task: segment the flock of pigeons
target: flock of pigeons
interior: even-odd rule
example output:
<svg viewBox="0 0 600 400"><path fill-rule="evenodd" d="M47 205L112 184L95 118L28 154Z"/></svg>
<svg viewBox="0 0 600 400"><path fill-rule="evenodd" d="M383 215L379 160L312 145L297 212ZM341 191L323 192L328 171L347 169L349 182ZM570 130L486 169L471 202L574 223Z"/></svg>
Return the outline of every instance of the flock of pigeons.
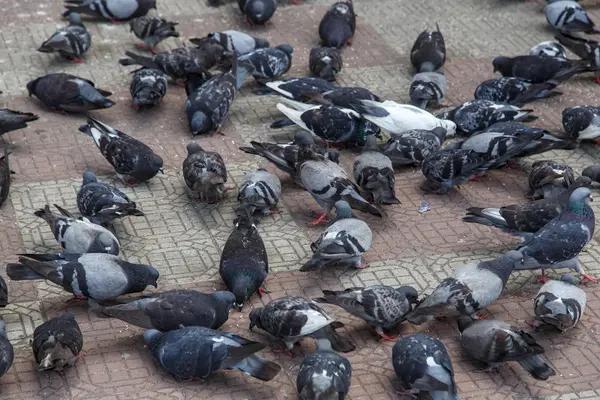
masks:
<svg viewBox="0 0 600 400"><path fill-rule="evenodd" d="M368 224L355 216L352 209L382 217L383 207L401 203L395 196L395 166L421 165L426 181L425 190L443 193L492 169L509 166L512 160L555 149L573 149L579 141L600 138L600 108L583 106L563 110L564 136L560 138L543 129L520 124L537 118L524 105L539 99L562 95L555 88L576 74L600 71L600 45L582 35L598 32L580 4L569 0L548 1L547 20L558 32L555 41L540 43L527 55L494 58L493 69L504 76L481 83L474 92L475 99L434 116L424 108L443 105L448 83L441 69L447 59L444 38L440 30L420 33L410 53L416 71L410 89L411 106L381 99L364 87L337 87L331 83L342 69L342 48L350 42L357 26L352 0L339 1L329 7L318 28L322 43L310 51L309 69L314 76L276 80L291 67L293 48L286 44L271 48L268 41L236 31L215 32L190 40L194 46L154 54L155 45L166 38L179 36L175 23L146 15L156 0L66 0L68 26L59 30L39 48L79 63L91 44L91 36L80 20L81 12L112 21L129 21L132 31L153 54L150 58L128 51L120 64L142 66L132 74L131 93L135 107L154 107L166 93L169 78L185 86L188 97L185 107L193 135L218 132L244 79L252 75L260 87L255 94L281 96L277 107L285 118L272 123L272 129L295 125L302 128L291 144L252 142L240 150L265 158L307 190L324 210L314 224L326 222L335 208L335 217L311 247L314 254L300 269L304 272L332 266L363 268L362 256L371 246L372 234ZM600 181L600 165L588 167L579 178L569 166L543 159L534 163L529 179L533 202L499 208L469 208L463 221L496 227L522 238L518 247L497 258L460 267L423 300L413 287L394 288L382 285L325 292L321 298L282 297L250 312L250 329L258 327L284 343L288 352L306 335L318 339L317 350L302 361L296 382L300 399L344 398L350 387L352 366L340 353L355 350L355 344L336 331L344 325L330 317L317 303L336 305L370 324L382 340L394 340L392 363L406 393L430 392L434 399L458 399L450 356L441 341L422 333L395 339L394 330L402 320L419 325L435 317L456 317L464 350L474 359L489 365L515 360L535 378L545 380L556 373L540 356L544 351L531 335L500 320L486 320L476 314L500 296L513 270L541 269L544 283L534 301L535 326L552 325L564 332L581 320L587 296L570 275L546 282L545 269L571 268L590 281L577 257L594 234L595 218L590 206L592 181ZM48 280L89 303L96 312L147 329L143 339L163 369L182 379L204 378L220 369L236 369L261 380L273 379L282 367L255 354L267 346L218 329L227 321L231 307L241 311L249 297L262 294L268 271L267 253L255 224L260 216L276 213L282 190L280 179L262 168L247 174L239 186L237 220L221 256L220 274L228 290L207 294L192 290L178 290L124 299L118 297L158 286L159 272L151 265L133 264L119 258L120 242L109 228L119 218L144 215L122 191L98 180L94 173L86 170L76 202L82 217L76 218L57 204L34 212L46 221L64 252L56 254L21 254L17 263L7 264L7 275L13 280ZM163 159L142 142L91 117L79 130L89 135L126 185L145 182L163 170ZM27 91L52 111L74 113L111 107L110 92L96 88L92 81L59 72L40 77L27 84ZM75 364L83 345L83 336L72 313L66 313L35 328L32 349L41 371ZM219 203L226 195L227 169L221 156L190 141L182 170L189 196L205 203ZM276 0L239 0L240 8L250 23L264 24L276 11ZM38 116L6 109L0 110L0 134L24 127ZM335 145L363 148L354 163L355 184L339 164L340 154ZM6 335L0 335L0 376L11 366L14 351ZM0 161L0 202L7 200L11 175L7 154ZM7 306L7 284L0 278L0 305ZM568 60L563 45L581 58ZM384 131L392 136L383 144L377 144Z"/></svg>

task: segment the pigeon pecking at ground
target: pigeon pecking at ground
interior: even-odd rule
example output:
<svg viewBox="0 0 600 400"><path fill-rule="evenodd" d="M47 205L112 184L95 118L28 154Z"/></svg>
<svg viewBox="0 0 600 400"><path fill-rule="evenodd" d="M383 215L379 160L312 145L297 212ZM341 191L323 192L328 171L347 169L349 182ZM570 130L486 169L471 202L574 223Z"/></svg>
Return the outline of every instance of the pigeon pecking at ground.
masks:
<svg viewBox="0 0 600 400"><path fill-rule="evenodd" d="M31 342L32 350L40 371L52 370L54 369L61 370L65 367L74 365L78 359L83 358L81 351L83 347L83 336L78 324L73 314L68 311L59 316L52 318L35 328Z"/></svg>
<svg viewBox="0 0 600 400"><path fill-rule="evenodd" d="M533 163L528 178L528 184L532 194L532 199L547 198L545 199L555 198L568 189L575 182L575 174L573 170L569 165L548 160L538 160Z"/></svg>
<svg viewBox="0 0 600 400"><path fill-rule="evenodd" d="M81 21L79 13L71 13L69 16L69 25L56 31L52 36L41 45L38 51L48 53L58 52L60 55L77 63L83 62L80 56L87 52L91 45L91 36Z"/></svg>
<svg viewBox="0 0 600 400"><path fill-rule="evenodd" d="M430 104L434 107L437 107L444 103L446 91L447 91L447 81L445 75L441 72L421 72L414 75L410 86L409 93L412 105L424 109Z"/></svg>
<svg viewBox="0 0 600 400"><path fill-rule="evenodd" d="M180 36L175 27L179 23L168 21L162 18L145 16L141 16L130 21L130 29L135 35L138 38L144 42L143 44L140 43L136 44L136 47L149 50L155 53L155 48L160 42L169 37L178 37Z"/></svg>
<svg viewBox="0 0 600 400"><path fill-rule="evenodd" d="M6 329L6 325L4 320L0 320L0 377L2 376L9 370L13 363L14 357L14 352L13 347L9 340L7 336Z"/></svg>
<svg viewBox="0 0 600 400"><path fill-rule="evenodd" d="M319 25L319 35L321 39L321 44L326 47L342 48L346 44L351 44L351 39L356 31L356 18L352 1L339 1L331 5L322 19Z"/></svg>
<svg viewBox="0 0 600 400"><path fill-rule="evenodd" d="M273 48L261 48L246 54L238 58L238 68L240 77L239 80L243 81L247 76L252 75L256 80L263 79L271 79L276 78L286 73L290 68L292 64L293 47L288 44L283 44Z"/></svg>
<svg viewBox="0 0 600 400"><path fill-rule="evenodd" d="M426 179L424 189L433 193L444 194L452 187L460 185L477 176L481 175L487 171L490 160L486 154L478 153L472 150L452 149L443 149L438 151L432 152L423 160L421 170Z"/></svg>
<svg viewBox="0 0 600 400"><path fill-rule="evenodd" d="M525 104L539 99L556 97L562 95L562 93L554 90L560 82L555 79L537 84L531 84L520 79L512 77L503 77L483 81L476 89L474 95L475 99L482 100L486 100L499 103L505 103L521 107Z"/></svg>
<svg viewBox="0 0 600 400"><path fill-rule="evenodd" d="M277 0L238 0L239 7L246 17L246 21L250 24L263 25L267 23L273 16L277 8Z"/></svg>
<svg viewBox="0 0 600 400"><path fill-rule="evenodd" d="M238 199L239 205L236 211L236 215L254 215L257 210L263 215L277 214L281 211L277 210L277 205L281 196L281 183L279 178L275 175L270 173L264 169L260 168L245 175L240 184L238 192Z"/></svg>
<svg viewBox="0 0 600 400"><path fill-rule="evenodd" d="M5 108L0 110L0 135L16 130L21 129L28 127L27 123L38 120L40 117L32 113L16 111Z"/></svg>
<svg viewBox="0 0 600 400"><path fill-rule="evenodd" d="M156 0L115 0L106 2L103 0L65 0L65 6L67 9L61 16L67 17L74 12L85 14L104 19L109 20L114 23L121 21L125 21L146 15L150 9L156 9Z"/></svg>
<svg viewBox="0 0 600 400"><path fill-rule="evenodd" d="M562 121L563 127L569 138L570 138L579 142L583 140L593 140L597 143L600 143L600 107L590 106L577 106L565 108L562 113Z"/></svg>
<svg viewBox="0 0 600 400"><path fill-rule="evenodd" d="M571 275L566 274L561 277L561 280L550 280L543 285L538 292L534 300L535 321L531 325L537 328L545 324L554 326L563 332L575 326L582 319L586 304L587 296L585 291L577 286L576 282Z"/></svg>
<svg viewBox="0 0 600 400"><path fill-rule="evenodd" d="M309 71L315 76L330 81L335 81L338 74L342 71L343 63L342 52L338 49L334 47L320 47L311 49L309 56Z"/></svg>
<svg viewBox="0 0 600 400"><path fill-rule="evenodd" d="M411 62L418 72L433 72L441 68L445 64L446 54L445 41L437 23L436 25L436 31L429 32L426 30L419 34L410 52Z"/></svg>
<svg viewBox="0 0 600 400"><path fill-rule="evenodd" d="M215 152L206 151L196 142L189 142L186 147L188 154L183 163L182 170L187 192L192 199L198 199L209 204L214 204L221 201L225 198L228 188L224 185L227 181L227 170L225 164L221 155Z"/></svg>
<svg viewBox="0 0 600 400"><path fill-rule="evenodd" d="M587 60L570 60L553 57L529 55L522 55L524 56L508 57L501 56L494 58L493 63L494 72L499 72L505 77L515 77L534 84L547 82L560 74L562 81L567 80L569 77L579 73L592 72L595 70Z"/></svg>
<svg viewBox="0 0 600 400"><path fill-rule="evenodd" d="M428 155L439 150L446 137L446 129L441 127L430 130L425 130L419 129L407 131L401 134L392 134L387 143L380 145L380 149L391 161L394 166L411 165L420 165Z"/></svg>
<svg viewBox="0 0 600 400"><path fill-rule="evenodd" d="M130 93L132 97L134 107L138 109L155 106L160 102L165 95L167 91L168 84L166 75L162 72L158 70L145 68L137 71L133 74L130 89Z"/></svg>

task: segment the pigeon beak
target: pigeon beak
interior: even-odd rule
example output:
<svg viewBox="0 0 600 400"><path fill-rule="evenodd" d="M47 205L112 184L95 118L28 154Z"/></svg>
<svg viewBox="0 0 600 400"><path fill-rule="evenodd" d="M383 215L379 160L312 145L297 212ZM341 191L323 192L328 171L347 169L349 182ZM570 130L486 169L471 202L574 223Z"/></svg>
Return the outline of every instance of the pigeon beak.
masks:
<svg viewBox="0 0 600 400"><path fill-rule="evenodd" d="M104 248L106 252L109 252L113 249L109 246L108 246Z"/></svg>
<svg viewBox="0 0 600 400"><path fill-rule="evenodd" d="M159 171L162 172L160 173L164 175L164 169L163 168L159 168Z"/></svg>
<svg viewBox="0 0 600 400"><path fill-rule="evenodd" d="M590 193L587 197L589 198L590 202L593 202L593 198L591 194Z"/></svg>
<svg viewBox="0 0 600 400"><path fill-rule="evenodd" d="M158 283L155 281L153 285L155 288L158 288Z"/></svg>
<svg viewBox="0 0 600 400"><path fill-rule="evenodd" d="M241 312L243 308L243 304L234 303L234 308L239 312Z"/></svg>

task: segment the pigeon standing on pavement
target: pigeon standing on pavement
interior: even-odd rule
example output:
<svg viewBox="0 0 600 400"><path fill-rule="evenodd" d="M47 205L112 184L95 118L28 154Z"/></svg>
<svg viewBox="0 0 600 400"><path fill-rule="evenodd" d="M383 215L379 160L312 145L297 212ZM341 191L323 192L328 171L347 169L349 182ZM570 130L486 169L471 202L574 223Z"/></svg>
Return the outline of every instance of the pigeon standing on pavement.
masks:
<svg viewBox="0 0 600 400"><path fill-rule="evenodd" d="M80 126L79 130L84 133L93 138L101 153L114 168L118 177L126 184L130 184L147 181L155 176L159 172L164 174L163 167L163 161L161 157L154 153L152 149L140 141L93 118L89 117L86 125Z"/></svg>
<svg viewBox="0 0 600 400"><path fill-rule="evenodd" d="M208 34L209 37L217 41L229 52L234 52L238 57L240 56L261 48L267 48L271 46L268 41L264 39L251 36L243 32L232 30L226 30L219 32L213 32ZM191 39L192 43L194 43L195 39Z"/></svg>
<svg viewBox="0 0 600 400"><path fill-rule="evenodd" d="M456 387L451 359L445 346L437 339L427 334L420 333L401 337L392 348L392 363L396 374L400 381L405 394L411 397L415 397L421 392L429 392L433 400L459 400Z"/></svg>
<svg viewBox="0 0 600 400"><path fill-rule="evenodd" d="M417 304L418 293L413 287L407 286L402 286L398 288L381 285L374 285L366 287L359 287L349 288L342 291L335 291L323 290L323 297L313 299L315 302L335 305L341 307L349 313L364 320L369 324L375 327L376 333L380 336L382 340L396 340L385 332L391 330L399 323L404 320L404 316L412 310L413 304Z"/></svg>
<svg viewBox="0 0 600 400"><path fill-rule="evenodd" d="M227 172L225 164L220 154L214 152L206 151L196 142L191 142L186 145L188 155L184 161L182 169L188 195L192 198L211 204L218 203L224 199L228 188L224 185L227 181Z"/></svg>
<svg viewBox="0 0 600 400"><path fill-rule="evenodd" d="M321 44L326 47L342 48L345 44L349 44L356 30L356 16L354 12L353 3L350 1L339 1L331 5L322 19L319 26L319 33L321 40Z"/></svg>
<svg viewBox="0 0 600 400"><path fill-rule="evenodd" d="M436 26L436 31L429 32L426 30L419 35L414 43L410 54L411 62L418 72L433 72L441 68L445 64L446 54L445 41L437 23Z"/></svg>
<svg viewBox="0 0 600 400"><path fill-rule="evenodd" d="M597 41L587 39L574 36L564 33L560 33L554 37L562 44L582 59L589 61L591 67L595 68L595 82L600 84L600 43Z"/></svg>
<svg viewBox="0 0 600 400"><path fill-rule="evenodd" d="M95 87L92 81L86 80L73 75L62 73L52 73L38 78L27 83L27 89L30 96L34 95L47 107L58 112L84 113L88 111L102 109L112 107L115 103L106 97L112 95L112 93Z"/></svg>
<svg viewBox="0 0 600 400"><path fill-rule="evenodd" d="M545 9L546 18L549 25L558 30L563 32L574 33L584 33L591 34L600 33L597 29L596 31L594 22L590 18L583 7L573 0L548 0L548 4Z"/></svg>
<svg viewBox="0 0 600 400"><path fill-rule="evenodd" d="M559 80L555 79L539 84L531 84L520 79L512 77L504 77L500 78L492 79L482 82L476 89L474 95L475 99L482 100L486 100L498 103L505 103L521 107L523 105L538 99L550 98L562 95L562 93L554 90L559 83Z"/></svg>
<svg viewBox="0 0 600 400"><path fill-rule="evenodd" d="M533 325L537 327L546 324L553 325L561 331L565 331L575 326L581 319L585 309L587 297L586 292L578 286L571 275L566 274L561 277L561 280L550 280L543 285L538 292L534 300L534 311L536 316Z"/></svg>
<svg viewBox="0 0 600 400"><path fill-rule="evenodd" d="M600 107L590 106L578 106L565 108L562 113L562 122L564 130L570 138L578 141L587 140L593 140L597 141L600 136Z"/></svg>
<svg viewBox="0 0 600 400"><path fill-rule="evenodd" d="M409 91L409 96L413 105L425 110L429 103L436 107L443 103L447 89L447 83L445 75L441 72L421 72L414 75L411 84Z"/></svg>
<svg viewBox="0 0 600 400"><path fill-rule="evenodd" d="M539 83L543 83L552 79L560 73L563 81L576 74L587 72L592 72L596 69L590 66L589 61L585 60L572 60L537 55L522 55L524 56L508 57L503 56L494 58L493 63L494 72L499 72L505 77L514 77L534 84Z"/></svg>
<svg viewBox="0 0 600 400"><path fill-rule="evenodd" d="M491 366L508 361L516 361L537 380L546 380L550 377L556 375L555 371L539 356L544 353L543 347L539 345L531 335L500 320L481 320L473 321L469 316L463 316L458 321L458 326L461 333L461 345L465 352L474 359Z"/></svg>
<svg viewBox="0 0 600 400"><path fill-rule="evenodd" d="M392 134L388 142L380 146L380 150L389 158L394 166L401 165L420 165L428 155L439 150L446 137L446 128L438 127L431 130L423 130L419 129L407 131L401 134Z"/></svg>
<svg viewBox="0 0 600 400"><path fill-rule="evenodd" d="M67 253L104 253L118 255L120 250L120 243L113 233L101 226L90 222L87 218L77 219L56 204L55 206L62 215L56 215L50 210L50 206L46 205L44 209L37 210L34 215L43 219L48 223L56 240Z"/></svg>
<svg viewBox="0 0 600 400"><path fill-rule="evenodd" d="M0 319L0 377L2 376L9 370L13 363L14 357L14 351L12 345L7 337L6 330L6 325L4 321Z"/></svg>
<svg viewBox="0 0 600 400"><path fill-rule="evenodd" d="M286 296L271 301L264 307L253 309L250 314L250 331L256 326L276 338L283 340L288 350L292 350L296 342L307 336L312 336L318 339L328 338L334 350L340 352L349 352L355 349L355 344L337 333L336 329L343 327L343 323L336 321L328 315L319 306L303 298Z"/></svg>
<svg viewBox="0 0 600 400"><path fill-rule="evenodd" d="M81 21L79 13L71 13L69 16L69 25L56 31L52 36L41 45L38 51L48 53L58 52L60 55L77 63L84 61L79 57L88 51L91 45L91 36Z"/></svg>
<svg viewBox="0 0 600 400"><path fill-rule="evenodd" d="M0 109L0 135L16 130L25 128L29 125L26 123L38 120L40 117L32 113L16 111L4 108L5 109Z"/></svg>
<svg viewBox="0 0 600 400"><path fill-rule="evenodd" d="M419 325L436 316L455 317L462 315L468 315L476 319L479 318L475 312L488 306L500 296L515 265L521 261L524 256L518 251L511 250L505 254L494 259L477 263L471 263L456 269L452 276L443 280L433 292L428 296L410 313L406 315L406 319L411 323Z"/></svg>
<svg viewBox="0 0 600 400"><path fill-rule="evenodd" d="M262 239L250 215L240 215L233 230L224 246L219 265L219 273L228 290L235 295L235 306L238 311L242 310L244 302L257 292L260 298L265 291L262 286L267 277L269 270L267 253Z"/></svg>
<svg viewBox="0 0 600 400"><path fill-rule="evenodd" d="M10 169L8 158L9 152L5 149L3 154L0 158L0 206L5 202L8 197L10 189L12 171Z"/></svg>
<svg viewBox="0 0 600 400"><path fill-rule="evenodd" d="M271 79L276 78L286 73L290 68L292 64L293 47L288 44L283 44L273 48L261 48L246 54L238 58L238 68L240 76L239 80L243 81L247 76L252 75L256 80L261 79Z"/></svg>
<svg viewBox="0 0 600 400"><path fill-rule="evenodd" d="M548 199L557 197L575 182L575 175L573 170L569 165L556 162L549 160L539 160L532 163L532 168L528 177L528 183L531 190L533 199L537 199L544 198Z"/></svg>
<svg viewBox="0 0 600 400"><path fill-rule="evenodd" d="M61 315L53 318L36 327L33 334L33 338L31 342L32 350L40 371L57 369L61 370L65 367L74 365L78 359L84 357L81 353L83 346L83 336L78 324L73 313L66 312Z"/></svg>
<svg viewBox="0 0 600 400"><path fill-rule="evenodd" d="M564 47L559 43L555 41L545 41L538 44L530 49L529 55L539 56L558 57L556 58L566 59L566 53Z"/></svg>
<svg viewBox="0 0 600 400"><path fill-rule="evenodd" d="M460 185L464 183L468 180L485 172L490 161L486 154L478 153L472 150L452 149L442 150L430 153L422 162L422 173L427 178L426 186L426 190L441 194L445 193L454 186Z"/></svg>
<svg viewBox="0 0 600 400"><path fill-rule="evenodd" d="M68 17L71 13L75 12L105 19L115 23L118 21L125 21L146 15L150 9L156 9L156 0L115 0L111 1L95 0L65 0L65 7L67 9L61 16Z"/></svg>
<svg viewBox="0 0 600 400"><path fill-rule="evenodd" d="M333 399L344 400L350 389L352 370L349 360L333 351L331 344L327 339L318 339L317 344L316 351L305 357L301 364L296 380L296 385L300 400L327 399Z"/></svg>
<svg viewBox="0 0 600 400"><path fill-rule="evenodd" d="M314 76L319 77L328 81L335 81L337 75L341 72L343 65L343 59L340 49L333 47L319 47L311 49L309 56L309 70Z"/></svg>
<svg viewBox="0 0 600 400"><path fill-rule="evenodd" d="M135 264L124 261L113 255L100 253L78 254L60 253L58 254L24 254L19 256L19 263L9 263L6 267L7 275L13 280L48 280L71 293L77 298L89 298L99 301L114 298L125 294L141 292L149 285L156 287L159 273L152 265Z"/></svg>
<svg viewBox="0 0 600 400"><path fill-rule="evenodd" d="M237 369L252 377L265 381L273 379L282 368L277 364L266 360L255 354L266 347L265 344L254 342L232 333L218 331L203 327L185 327L163 333L155 329L150 329L144 333L144 340L149 350L161 366L169 373L181 379L187 380L196 379L204 379L218 370L225 369L229 370Z"/></svg>
<svg viewBox="0 0 600 400"><path fill-rule="evenodd" d="M162 18L145 16L141 16L130 21L130 29L135 35L138 38L144 42L144 44L136 44L136 47L147 49L155 53L155 48L160 42L169 37L179 37L179 32L177 32L175 27L178 23L168 21Z"/></svg>
<svg viewBox="0 0 600 400"><path fill-rule="evenodd" d="M354 177L357 183L361 188L372 196L375 204L401 204L395 195L395 176L392 163L388 156L381 152L378 147L376 138L373 134L367 137L366 142L360 155L356 157L354 164Z"/></svg>
<svg viewBox="0 0 600 400"><path fill-rule="evenodd" d="M130 87L130 93L132 97L134 106L138 109L145 107L151 107L159 103L165 95L167 90L168 84L166 75L161 71L154 69L148 69L144 68L137 71L133 74L132 81Z"/></svg>
<svg viewBox="0 0 600 400"><path fill-rule="evenodd" d="M249 24L252 23L259 25L263 25L271 19L277 8L277 0L238 0L239 9L246 15L246 20Z"/></svg>
<svg viewBox="0 0 600 400"><path fill-rule="evenodd" d="M238 196L239 205L236 211L236 215L253 215L257 210L263 215L275 214L280 212L277 209L277 205L281 196L281 183L279 178L275 175L268 172L267 170L260 168L245 175L240 184Z"/></svg>

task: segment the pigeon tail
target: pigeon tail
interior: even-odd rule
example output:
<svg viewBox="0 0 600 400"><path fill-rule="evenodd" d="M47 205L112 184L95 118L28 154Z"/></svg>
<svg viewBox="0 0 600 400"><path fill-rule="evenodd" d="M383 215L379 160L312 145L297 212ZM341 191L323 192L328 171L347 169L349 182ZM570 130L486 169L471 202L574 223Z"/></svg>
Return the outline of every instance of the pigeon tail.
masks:
<svg viewBox="0 0 600 400"><path fill-rule="evenodd" d="M527 358L523 360L519 360L518 363L528 372L536 379L541 380L546 380L550 377L556 375L555 371L547 364L544 361L540 356L536 355Z"/></svg>
<svg viewBox="0 0 600 400"><path fill-rule="evenodd" d="M317 270L331 260L325 260L312 256L300 269L300 271L304 272Z"/></svg>
<svg viewBox="0 0 600 400"><path fill-rule="evenodd" d="M9 278L16 281L25 280L42 280L47 278L26 266L21 264L9 263L6 267L6 271Z"/></svg>
<svg viewBox="0 0 600 400"><path fill-rule="evenodd" d="M281 368L279 365L273 362L265 360L257 355L251 355L243 360L234 367L253 377L263 381L269 381L272 379L280 372Z"/></svg>
<svg viewBox="0 0 600 400"><path fill-rule="evenodd" d="M428 104L429 100L427 99L414 99L416 100L411 100L411 104L414 106L422 109L425 110Z"/></svg>
<svg viewBox="0 0 600 400"><path fill-rule="evenodd" d="M345 325L336 321L333 322L333 323L315 332L311 336L317 339L328 339L331 343L333 350L340 352L346 353L355 350L356 346L352 341L343 337L338 333L337 333L336 329Z"/></svg>
<svg viewBox="0 0 600 400"><path fill-rule="evenodd" d="M562 92L554 91L552 90L558 85L550 81L549 81L543 83L531 85L527 90L519 95L511 102L509 104L521 107L526 104L535 100L547 98L551 98L556 97L562 95Z"/></svg>
<svg viewBox="0 0 600 400"><path fill-rule="evenodd" d="M295 125L294 121L291 120L286 118L287 119L276 120L278 121L273 122L270 126L271 129L278 129L290 126L294 126Z"/></svg>
<svg viewBox="0 0 600 400"><path fill-rule="evenodd" d="M49 205L46 205L44 209L40 209L34 212L34 215L45 220L47 222L52 225L52 224L55 219L55 217L50 209Z"/></svg>
<svg viewBox="0 0 600 400"><path fill-rule="evenodd" d="M462 220L468 223L476 223L489 226L505 229L507 228L506 220L500 215L500 209L494 208L487 208L471 207L466 210L467 214Z"/></svg>
<svg viewBox="0 0 600 400"><path fill-rule="evenodd" d="M129 51L124 52L130 58L121 58L119 61L120 64L124 66L137 65L141 65L146 68L159 70L162 71L162 69L149 57L141 56Z"/></svg>
<svg viewBox="0 0 600 400"><path fill-rule="evenodd" d="M295 176L296 172L294 167L290 166L286 160L278 156L267 149L260 143L255 141L251 141L250 143L253 147L240 147L240 149L246 153L254 155L262 156L275 165L281 170Z"/></svg>
<svg viewBox="0 0 600 400"><path fill-rule="evenodd" d="M380 205L385 204L383 205L401 204L400 200L398 200L391 189L392 188L387 188L381 187L376 190L373 194L375 204Z"/></svg>
<svg viewBox="0 0 600 400"><path fill-rule="evenodd" d="M63 51L67 53L71 53L73 51L70 45L65 36L56 35L52 37L43 43L38 50L38 51L47 53L51 53L57 51Z"/></svg>
<svg viewBox="0 0 600 400"><path fill-rule="evenodd" d="M359 112L359 113L368 115L373 117L384 118L390 115L388 111L378 102L369 100L361 100L359 104L353 104L353 108Z"/></svg>
<svg viewBox="0 0 600 400"><path fill-rule="evenodd" d="M366 201L366 200L356 193L353 192L348 195L343 196L342 200L346 201L352 208L370 214L380 217L383 217L382 213L378 209L376 206Z"/></svg>

